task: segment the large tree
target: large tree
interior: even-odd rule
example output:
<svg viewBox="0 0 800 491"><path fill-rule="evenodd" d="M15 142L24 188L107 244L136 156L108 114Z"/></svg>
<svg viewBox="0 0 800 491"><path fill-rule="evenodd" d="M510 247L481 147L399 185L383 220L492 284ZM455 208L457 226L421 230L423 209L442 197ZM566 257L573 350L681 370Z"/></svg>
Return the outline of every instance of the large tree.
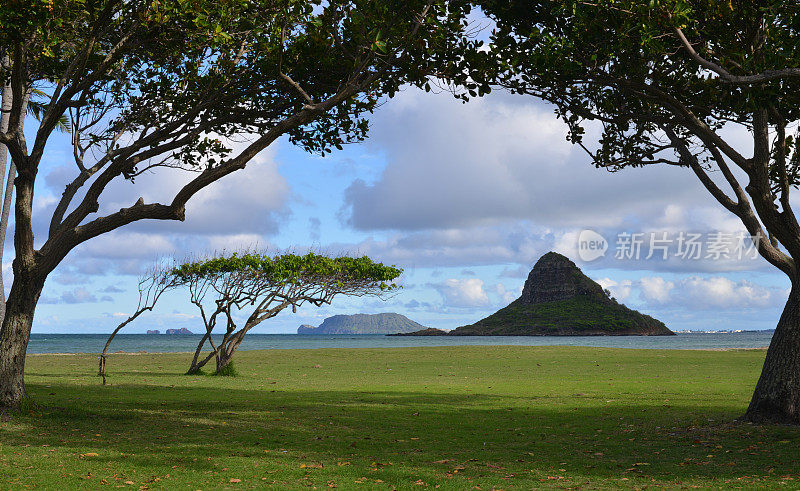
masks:
<svg viewBox="0 0 800 491"><path fill-rule="evenodd" d="M24 396L24 361L35 308L48 274L79 244L140 220L184 220L186 203L201 190L237 170L281 136L309 151L324 153L347 142L362 139L368 129L364 115L406 83L424 84L427 76L445 61L449 39L460 31L462 11L436 0L105 0L10 0L0 3L0 59L0 87L10 86L11 99L7 125L0 133L0 144L6 146L16 170L14 207L14 277L0 334L0 407L16 407ZM54 131L65 114L70 120L74 174L48 217L34 217L34 189ZM104 207L110 185L123 179L140 186L135 178L145 172L173 172L177 169L192 173L186 184L165 202L145 202L144 198L113 212ZM42 90L48 97L37 128L24 134L25 104L33 89ZM34 231L33 223L49 222L48 230ZM235 152L233 142L245 142Z"/></svg>
<svg viewBox="0 0 800 491"><path fill-rule="evenodd" d="M793 210L793 192L800 184L800 155L797 144L800 115L800 13L797 2L769 0L734 1L724 0L523 0L513 2L486 0L477 2L496 23L488 49L472 49L468 69L454 76L474 95L498 86L551 102L569 127L569 140L585 148L596 166L613 171L651 165L675 165L694 173L711 195L726 209L739 218L750 235L769 238L757 243L760 255L790 278L792 288L766 355L765 365L745 417L750 420L800 423L800 226ZM593 142L585 139L587 126L600 128L600 138ZM730 135L749 135L744 142Z"/></svg>

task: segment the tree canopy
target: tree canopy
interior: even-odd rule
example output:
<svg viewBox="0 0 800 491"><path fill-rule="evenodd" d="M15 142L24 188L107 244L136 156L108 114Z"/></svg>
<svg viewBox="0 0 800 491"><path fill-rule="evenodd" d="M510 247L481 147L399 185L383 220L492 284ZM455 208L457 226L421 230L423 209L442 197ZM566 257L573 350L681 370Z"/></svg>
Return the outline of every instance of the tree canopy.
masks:
<svg viewBox="0 0 800 491"><path fill-rule="evenodd" d="M334 280L343 284L350 281L366 282L381 290L396 289L397 285L390 282L402 274L402 269L377 263L365 256L357 258L347 256L331 257L314 253L309 253L304 255L288 254L273 256L251 253L234 253L227 256L221 255L205 260L187 262L170 269L170 275L181 284L199 280L211 280L230 274L244 274L260 281L275 285L309 280L330 282Z"/></svg>
<svg viewBox="0 0 800 491"><path fill-rule="evenodd" d="M235 351L251 329L289 307L294 311L305 303L319 307L324 304L330 304L336 296L381 296L399 287L393 281L403 273L401 269L374 262L368 257L329 257L314 253L302 255L286 254L272 257L253 253L235 254L185 263L170 270L170 275L175 281L175 285L188 289L190 300L200 311L206 331L198 344L188 372L196 373L211 359L216 359L216 373L223 373L230 363ZM220 317L224 326L223 337L216 345L212 335ZM248 308L252 309L241 327L237 326L234 315ZM201 356L206 341L211 347L210 353ZM206 303L210 299L214 309L206 311Z"/></svg>
<svg viewBox="0 0 800 491"><path fill-rule="evenodd" d="M281 137L311 152L324 153L365 137L368 127L366 115L405 84L425 85L440 67L449 64L469 6L436 0L45 0L10 0L0 4L0 81L11 97L7 126L0 133L0 145L6 145L17 175L14 181L14 279L0 336L0 406L17 406L24 394L24 357L37 301L47 276L78 244L140 220L184 220L186 203L201 190L245 166L257 154ZM52 133L63 121L68 116L74 173L54 207L34 220L33 189ZM107 191L112 183L126 180L138 186L137 177L145 173L173 172L177 169L189 172L187 182L164 201L149 202L141 198L120 209L103 206L114 199ZM22 127L31 91L42 90L48 102L40 110L41 119L29 142ZM50 223L47 232L34 230L33 223Z"/></svg>
<svg viewBox="0 0 800 491"><path fill-rule="evenodd" d="M526 0L511 2L485 0L477 2L496 23L488 48L467 44L466 64L451 77L473 96L500 87L549 101L569 128L568 139L584 148L596 166L612 171L651 165L671 165L690 169L718 202L737 217L752 236L770 238L756 243L761 256L788 275L794 287L767 355L765 366L748 413L748 418L800 422L800 384L795 375L800 368L800 272L796 261L800 256L800 226L793 211L791 195L800 183L800 153L797 149L800 104L800 9L795 1L652 0L647 2L632 0Z"/></svg>

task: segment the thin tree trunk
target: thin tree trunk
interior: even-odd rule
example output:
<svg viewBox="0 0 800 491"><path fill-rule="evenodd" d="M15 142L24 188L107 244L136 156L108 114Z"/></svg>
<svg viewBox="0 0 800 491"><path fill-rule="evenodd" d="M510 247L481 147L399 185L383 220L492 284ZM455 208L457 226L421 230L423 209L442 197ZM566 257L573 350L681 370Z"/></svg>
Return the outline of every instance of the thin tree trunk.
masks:
<svg viewBox="0 0 800 491"><path fill-rule="evenodd" d="M118 325L109 337L99 358L99 368L98 375L102 377L102 381L103 385L106 385L106 370L105 372L106 364L107 352L113 339L114 339L117 333L128 324L134 320L146 310L151 310L149 309L140 309L130 316L124 321Z"/></svg>
<svg viewBox="0 0 800 491"><path fill-rule="evenodd" d="M762 422L800 424L800 287L793 285L786 304L768 349L763 369L744 419L754 422Z"/></svg>
<svg viewBox="0 0 800 491"><path fill-rule="evenodd" d="M217 360L219 360L219 349L218 349L209 353L201 360L193 360L192 364L186 374L189 375L197 374L211 359L216 357Z"/></svg>
<svg viewBox="0 0 800 491"><path fill-rule="evenodd" d="M187 375L197 374L201 368L209 361L212 356L216 353L217 349L214 345L211 339L211 334L208 330L199 342L194 355L188 371L187 370ZM206 340L211 341L212 353L207 356L204 360L198 361L204 345Z"/></svg>
<svg viewBox="0 0 800 491"><path fill-rule="evenodd" d="M2 265L4 254L4 248L13 196L16 167L12 158L9 166L5 188L1 188L3 195L0 211L0 324L2 324L6 310L6 301ZM0 132L6 132L9 128L10 113L13 104L11 84L7 84L2 90L2 100L0 104L2 111L0 115ZM6 169L8 162L8 153L5 145L0 145L0 179L6 175ZM24 96L23 101L22 114L26 114L29 99L31 95L30 89ZM2 60L3 66L10 64L7 57ZM19 126L21 131L24 126L24 116Z"/></svg>
<svg viewBox="0 0 800 491"><path fill-rule="evenodd" d="M205 313L201 304L197 303L200 309L206 332L199 342L195 352L189 369L186 374L189 375L196 374L213 356L217 356L219 349L215 344L212 337L214 328L216 324L216 319L221 310L214 311L209 319L206 319ZM206 341L208 341L212 349L211 353L203 360L198 361ZM223 338L222 343L224 343L230 333L228 331Z"/></svg>
<svg viewBox="0 0 800 491"><path fill-rule="evenodd" d="M2 263L5 235L10 207L8 203L9 198L4 198L2 204L2 215L0 219L0 324L5 316L6 304L2 268ZM12 89L10 84L5 84L2 88L0 95L0 132L4 133L8 131L10 116L10 112L12 108ZM5 176L8 160L8 153L6 145L0 144L0 179ZM0 66L7 67L11 64L7 55L0 60ZM10 194L7 190L3 194L4 196Z"/></svg>
<svg viewBox="0 0 800 491"><path fill-rule="evenodd" d="M35 278L26 278L22 281L15 281L6 304L7 308L2 330L0 330L0 408L17 408L25 396L24 369L27 346L33 321L35 308L45 281Z"/></svg>
<svg viewBox="0 0 800 491"><path fill-rule="evenodd" d="M13 159L10 164L2 203L2 208L0 212L0 325L6 313L6 301L4 291L4 280L2 272L2 265L4 254L4 246L7 233L10 212L13 195L14 185L14 181L16 173L16 167Z"/></svg>

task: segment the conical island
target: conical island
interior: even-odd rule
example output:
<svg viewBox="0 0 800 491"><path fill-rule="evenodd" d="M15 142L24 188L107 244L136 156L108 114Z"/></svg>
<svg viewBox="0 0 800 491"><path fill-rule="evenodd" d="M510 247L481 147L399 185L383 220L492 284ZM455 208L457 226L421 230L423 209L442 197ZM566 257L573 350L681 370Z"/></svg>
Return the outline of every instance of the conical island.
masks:
<svg viewBox="0 0 800 491"><path fill-rule="evenodd" d="M440 331L441 335L556 335L560 336L581 335L674 335L661 321L628 308L608 296L600 285L588 277L568 258L555 252L549 252L539 259L529 274L520 297L495 313L473 324L459 327L450 332ZM417 335L433 335L429 329Z"/></svg>

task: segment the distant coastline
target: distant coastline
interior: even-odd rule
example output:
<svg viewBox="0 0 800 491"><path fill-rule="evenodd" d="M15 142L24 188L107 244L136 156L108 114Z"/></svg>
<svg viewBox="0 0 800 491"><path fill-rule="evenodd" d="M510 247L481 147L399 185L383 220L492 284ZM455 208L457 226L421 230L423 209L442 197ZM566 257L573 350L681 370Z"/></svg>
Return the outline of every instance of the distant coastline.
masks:
<svg viewBox="0 0 800 491"><path fill-rule="evenodd" d="M246 349L263 350L276 349L280 350L354 348L374 349L378 348L456 346L583 346L609 348L714 350L727 349L759 349L770 344L773 330L765 331L749 331L738 333L681 333L675 336L571 336L567 337L545 336L443 336L393 337L382 335L313 335L279 334L249 334ZM141 352L154 353L164 352L177 353L193 352L201 335L151 335L140 334L119 334L110 345L110 353L120 352L133 353ZM103 350L108 334L53 334L33 333L28 348L28 354L55 353L88 353L94 356Z"/></svg>

